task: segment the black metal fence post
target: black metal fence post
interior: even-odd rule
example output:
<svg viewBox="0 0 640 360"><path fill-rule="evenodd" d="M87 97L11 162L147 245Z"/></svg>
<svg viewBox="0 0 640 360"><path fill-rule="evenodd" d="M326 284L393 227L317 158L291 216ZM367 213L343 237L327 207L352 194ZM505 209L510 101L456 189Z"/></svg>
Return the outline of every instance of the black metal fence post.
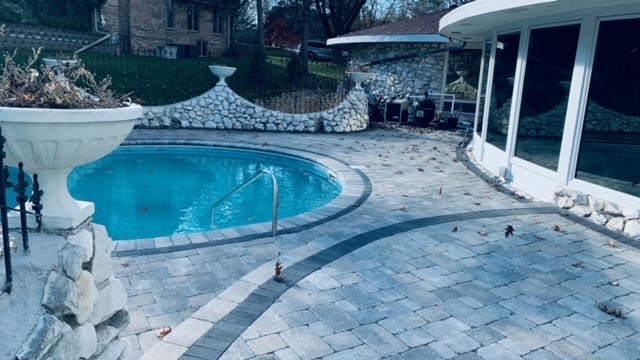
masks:
<svg viewBox="0 0 640 360"><path fill-rule="evenodd" d="M5 179L3 174L3 178L0 182L0 216L1 220L3 245L5 268L6 281L4 291L11 294L12 288L12 275L10 243L7 211L6 194ZM0 129L0 168L4 169L4 159L6 155L4 148L5 139L2 135L1 128Z"/></svg>
<svg viewBox="0 0 640 360"><path fill-rule="evenodd" d="M15 200L19 203L20 214L21 230L23 242L23 248L25 252L29 251L28 231L26 212L26 202L28 199L26 195L26 191L29 183L25 180L25 176L23 168L23 164L21 161L18 166L18 179L17 183L14 187L14 190L18 195Z"/></svg>
<svg viewBox="0 0 640 360"><path fill-rule="evenodd" d="M32 210L34 211L37 224L37 231L40 232L42 228L42 216L41 212L43 207L41 203L41 198L44 193L40 188L38 180L38 175L33 173L33 184L32 188L33 192L29 200L32 204Z"/></svg>

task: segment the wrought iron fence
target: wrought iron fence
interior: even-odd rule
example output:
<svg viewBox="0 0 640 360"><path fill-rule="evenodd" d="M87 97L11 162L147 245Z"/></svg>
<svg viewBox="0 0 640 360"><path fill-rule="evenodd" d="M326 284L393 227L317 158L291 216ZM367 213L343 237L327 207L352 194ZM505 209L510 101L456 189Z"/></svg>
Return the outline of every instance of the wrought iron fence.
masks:
<svg viewBox="0 0 640 360"><path fill-rule="evenodd" d="M2 291L9 293L12 291L12 284L13 276L11 262L11 251L17 249L17 243L10 236L8 215L8 211L18 211L20 214L20 219L23 250L29 252L29 244L27 222L27 214L34 215L38 225L38 232L42 227L41 216L42 206L40 202L43 192L39 186L37 173L33 175L32 195L28 198L26 194L29 185L26 178L22 163L19 163L17 174L17 182L15 185L9 181L10 173L9 168L4 165L4 159L6 155L4 151L5 138L1 134L0 128L0 169L2 169L2 179L0 179L0 216L2 232L2 240L3 244L0 256L4 259L5 267L5 284ZM18 204L18 208L9 207L7 201L7 190L11 188L17 193L16 200ZM26 203L28 199L31 203L33 212L26 210Z"/></svg>
<svg viewBox="0 0 640 360"><path fill-rule="evenodd" d="M216 84L217 78L209 71L208 66L216 63L237 68L236 74L226 80L230 87L241 96L250 101L273 110L291 113L315 112L331 108L341 102L353 86L346 76L344 65L339 65L328 62L309 62L309 72L305 77L292 76L290 63L294 57L292 53L287 56L281 51L267 56L266 72L263 77L267 80L261 83L251 71L251 57L223 58L199 57L195 49L169 46L151 48L141 48L119 47L110 52L82 52L79 56L89 71L95 74L97 79L111 77L111 87L116 93L127 94L144 105L164 105L184 101L207 92ZM26 60L31 51L18 52L18 60ZM41 57L59 57L65 55L58 53L44 53Z"/></svg>

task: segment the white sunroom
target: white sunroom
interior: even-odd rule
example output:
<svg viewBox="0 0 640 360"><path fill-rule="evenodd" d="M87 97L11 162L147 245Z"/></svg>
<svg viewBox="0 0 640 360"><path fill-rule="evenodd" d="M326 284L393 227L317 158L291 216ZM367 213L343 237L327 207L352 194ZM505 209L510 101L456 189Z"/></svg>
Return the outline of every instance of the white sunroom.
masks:
<svg viewBox="0 0 640 360"><path fill-rule="evenodd" d="M448 13L440 21L440 34L457 40L484 43L480 90L472 146L473 156L485 169L496 176L501 176L514 187L545 201L558 201L559 188L605 200L622 208L640 210L640 0L475 0Z"/></svg>

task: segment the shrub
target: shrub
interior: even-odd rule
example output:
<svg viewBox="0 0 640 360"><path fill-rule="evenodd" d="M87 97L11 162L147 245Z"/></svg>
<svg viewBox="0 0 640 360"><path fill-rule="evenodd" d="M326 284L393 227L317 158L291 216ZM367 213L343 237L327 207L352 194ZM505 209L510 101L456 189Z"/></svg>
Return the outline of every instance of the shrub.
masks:
<svg viewBox="0 0 640 360"><path fill-rule="evenodd" d="M252 76L252 80L258 85L263 85L267 83L268 76L266 55L264 51L261 47L257 47L254 51L250 63L250 72Z"/></svg>

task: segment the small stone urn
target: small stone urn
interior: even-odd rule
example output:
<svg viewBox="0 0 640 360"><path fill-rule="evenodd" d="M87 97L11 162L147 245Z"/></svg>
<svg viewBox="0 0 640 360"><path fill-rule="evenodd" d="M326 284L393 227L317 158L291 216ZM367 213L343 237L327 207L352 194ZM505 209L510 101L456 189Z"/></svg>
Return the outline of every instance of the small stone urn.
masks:
<svg viewBox="0 0 640 360"><path fill-rule="evenodd" d="M208 67L212 73L218 77L219 77L219 81L216 85L216 86L220 85L225 86L227 85L225 79L230 76L233 75L237 68L218 65L212 65Z"/></svg>
<svg viewBox="0 0 640 360"><path fill-rule="evenodd" d="M355 90L356 89L362 89L362 85L361 87L362 82L366 81L373 77L373 73L355 72L349 72L349 75L351 78L356 84Z"/></svg>

